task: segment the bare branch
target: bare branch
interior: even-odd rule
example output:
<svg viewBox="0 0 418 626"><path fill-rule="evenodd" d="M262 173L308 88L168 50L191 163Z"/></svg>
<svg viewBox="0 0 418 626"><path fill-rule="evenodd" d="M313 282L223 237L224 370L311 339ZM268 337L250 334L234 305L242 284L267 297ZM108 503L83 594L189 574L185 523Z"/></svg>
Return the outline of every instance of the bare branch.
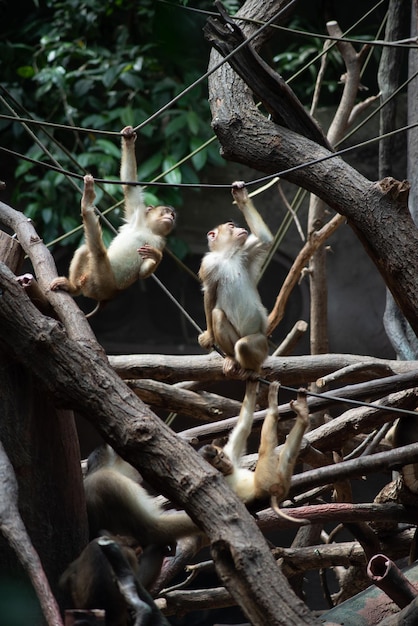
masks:
<svg viewBox="0 0 418 626"><path fill-rule="evenodd" d="M57 603L53 595L38 555L31 542L19 512L18 505L18 488L14 470L0 441L0 527L1 531L17 555L20 562L29 576L39 600L44 615L49 626L63 626Z"/></svg>

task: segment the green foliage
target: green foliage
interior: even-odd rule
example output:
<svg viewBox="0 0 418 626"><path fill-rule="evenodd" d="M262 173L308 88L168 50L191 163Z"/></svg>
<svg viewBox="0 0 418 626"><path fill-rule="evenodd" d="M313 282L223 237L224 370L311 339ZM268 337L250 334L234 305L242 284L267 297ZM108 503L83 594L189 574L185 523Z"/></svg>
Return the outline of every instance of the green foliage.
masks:
<svg viewBox="0 0 418 626"><path fill-rule="evenodd" d="M129 0L46 0L43 9L30 11L26 20L13 26L0 40L0 65L2 74L3 96L23 118L28 109L35 118L75 126L75 131L48 129L46 134L38 127L32 128L42 144L53 154L63 168L81 174L87 171L100 178L117 179L119 170L120 142L118 137L104 137L99 134L82 132L78 129L110 130L119 132L124 126L140 124L200 76L206 69L208 51L202 43L201 26L205 17L193 17L192 25L179 7L143 0L139 3ZM170 183L199 182L199 173L207 163L222 163L215 143L179 167L175 164L212 136L205 83L184 96L170 109L140 130L137 145L139 180L151 180L166 170L163 180ZM60 174L21 160L16 169L15 202L33 218L45 241L50 241L79 223L79 192ZM52 162L19 124L0 120L0 130L4 131L4 144L45 163ZM157 194L161 201L180 206L182 197L175 189L149 187L147 191ZM105 208L123 197L120 186L108 185L104 193L97 188L98 202L105 195ZM174 38L176 53L171 52ZM80 189L83 183L75 181ZM26 111L18 106L24 104Z"/></svg>
<svg viewBox="0 0 418 626"><path fill-rule="evenodd" d="M313 94L320 63L320 59L312 63L323 50L324 40L318 37L310 37L305 39L297 37L292 37L284 51L277 54L272 58L276 70L287 80L293 76L306 66L306 70L299 75L297 81L291 83L292 88L303 103L309 103ZM333 94L337 91L339 77L343 70L343 61L335 45L328 51L326 73L322 85L323 92L328 95ZM319 32L318 28L297 16L290 22L289 27L307 32Z"/></svg>

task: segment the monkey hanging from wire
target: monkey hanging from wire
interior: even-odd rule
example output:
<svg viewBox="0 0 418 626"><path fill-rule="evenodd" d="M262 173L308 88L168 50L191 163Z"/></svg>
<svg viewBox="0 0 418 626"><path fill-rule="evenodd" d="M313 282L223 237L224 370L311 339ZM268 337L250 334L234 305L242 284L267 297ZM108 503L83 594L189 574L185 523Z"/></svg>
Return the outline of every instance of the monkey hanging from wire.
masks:
<svg viewBox="0 0 418 626"><path fill-rule="evenodd" d="M81 204L85 243L76 250L70 265L68 278L61 276L51 282L51 290L63 289L74 296L81 294L102 303L112 299L122 290L127 288L140 278L147 278L155 271L161 260L167 237L174 228L176 216L174 209L169 206L145 206L141 186L124 185L124 222L107 250L103 242L102 232L94 205L95 196L93 176L87 174L84 178L84 188ZM122 150L120 174L122 182L137 181L137 164L135 154L136 133L130 125L121 130L122 142Z"/></svg>
<svg viewBox="0 0 418 626"><path fill-rule="evenodd" d="M224 223L207 233L209 251L203 258L199 273L203 289L207 330L200 334L198 339L201 346L211 350L215 344L225 353L223 369L226 375L233 374L245 379L252 373L260 371L261 366L268 354L267 330L267 313L261 302L257 287L257 283L261 266L267 255L273 239L272 234L250 199L243 182L239 181L232 184L232 194L250 229L251 235L246 229L238 227L232 222Z"/></svg>

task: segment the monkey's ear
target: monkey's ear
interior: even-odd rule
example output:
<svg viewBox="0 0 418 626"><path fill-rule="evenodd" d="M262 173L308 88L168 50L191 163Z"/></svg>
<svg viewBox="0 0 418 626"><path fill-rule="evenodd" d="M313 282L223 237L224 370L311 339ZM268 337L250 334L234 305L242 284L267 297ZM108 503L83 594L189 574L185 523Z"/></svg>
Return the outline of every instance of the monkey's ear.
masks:
<svg viewBox="0 0 418 626"><path fill-rule="evenodd" d="M209 241L214 241L216 238L217 234L216 230L212 230L207 233L207 237Z"/></svg>
<svg viewBox="0 0 418 626"><path fill-rule="evenodd" d="M227 442L228 441L228 437L224 437L215 438L212 442L212 446L219 447L217 448L221 447L223 448Z"/></svg>
<svg viewBox="0 0 418 626"><path fill-rule="evenodd" d="M207 444L198 450L198 452L204 459L209 461L217 456L218 452L216 447L210 444Z"/></svg>
<svg viewBox="0 0 418 626"><path fill-rule="evenodd" d="M156 208L152 205L150 205L146 207L146 213L147 213L155 209Z"/></svg>

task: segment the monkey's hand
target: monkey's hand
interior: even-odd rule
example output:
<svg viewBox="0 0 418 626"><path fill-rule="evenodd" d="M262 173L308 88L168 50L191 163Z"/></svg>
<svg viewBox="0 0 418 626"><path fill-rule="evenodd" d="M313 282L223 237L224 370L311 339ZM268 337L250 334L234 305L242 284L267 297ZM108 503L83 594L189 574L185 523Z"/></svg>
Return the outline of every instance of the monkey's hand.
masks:
<svg viewBox="0 0 418 626"><path fill-rule="evenodd" d="M81 203L82 209L85 210L93 205L95 200L96 196L94 189L94 178L90 174L84 175L84 189L82 198Z"/></svg>
<svg viewBox="0 0 418 626"><path fill-rule="evenodd" d="M139 254L143 259L150 259L157 264L159 264L162 258L162 252L156 248L148 244L146 244L137 250Z"/></svg>
<svg viewBox="0 0 418 626"><path fill-rule="evenodd" d="M134 143L136 139L137 135L135 131L132 126L126 126L121 132L123 139L126 143Z"/></svg>
<svg viewBox="0 0 418 626"><path fill-rule="evenodd" d="M247 190L244 181L236 181L232 183L231 193L239 209L242 210L243 206L248 202L249 198Z"/></svg>
<svg viewBox="0 0 418 626"><path fill-rule="evenodd" d="M148 244L146 244L137 250L142 259L139 274L139 278L143 279L149 277L157 268L159 264L162 259L162 252L159 250Z"/></svg>
<svg viewBox="0 0 418 626"><path fill-rule="evenodd" d="M211 350L212 349L215 342L214 338L211 332L207 330L206 330L198 336L198 341L200 346L205 349L207 350Z"/></svg>

